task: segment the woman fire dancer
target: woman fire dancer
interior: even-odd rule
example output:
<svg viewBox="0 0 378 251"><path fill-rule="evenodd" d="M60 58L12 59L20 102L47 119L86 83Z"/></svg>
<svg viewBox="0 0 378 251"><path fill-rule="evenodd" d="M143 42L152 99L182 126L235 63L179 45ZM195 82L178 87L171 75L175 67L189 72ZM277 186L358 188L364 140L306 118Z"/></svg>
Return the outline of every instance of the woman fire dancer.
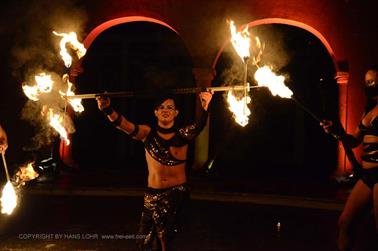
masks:
<svg viewBox="0 0 378 251"><path fill-rule="evenodd" d="M338 250L345 251L352 249L356 224L364 213L370 212L372 206L374 210L376 231L377 236L376 240L378 240L378 102L378 68L375 66L368 69L365 75L365 90L368 100L368 104L359 125L353 134L346 134L344 130L341 130L330 121L323 121L321 125L327 133L331 133L336 135L348 146L353 148L363 144L363 152L361 158L362 162L361 167L356 173L358 180L348 198L338 223L339 227Z"/></svg>

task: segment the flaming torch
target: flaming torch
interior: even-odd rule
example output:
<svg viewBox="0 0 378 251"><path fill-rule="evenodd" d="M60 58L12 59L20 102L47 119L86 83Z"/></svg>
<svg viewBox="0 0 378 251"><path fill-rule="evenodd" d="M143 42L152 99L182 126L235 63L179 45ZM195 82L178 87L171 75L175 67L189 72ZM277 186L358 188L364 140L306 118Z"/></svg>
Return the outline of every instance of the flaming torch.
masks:
<svg viewBox="0 0 378 251"><path fill-rule="evenodd" d="M38 176L39 178L39 173L34 170L34 162L29 162L29 163L23 166L19 167L18 171L15 174L13 178L13 184L17 187L15 188L20 188L20 187L25 185L26 183L27 182L36 179Z"/></svg>
<svg viewBox="0 0 378 251"><path fill-rule="evenodd" d="M68 134L63 124L64 119L64 115L53 112L55 111L51 108L50 107L47 113L48 120L50 121L49 123L60 135L65 141L67 146L68 145L70 144L70 140L68 138ZM44 110L46 110L45 108Z"/></svg>
<svg viewBox="0 0 378 251"><path fill-rule="evenodd" d="M273 72L272 71L270 67L266 66L259 68L255 73L254 77L257 82L259 86L263 86L267 87L274 96L279 96L282 98L287 98L292 99L295 103L312 117L319 122L321 121L317 116L301 103L296 99L293 96L293 92L284 84L285 78L285 77L281 75L277 75Z"/></svg>
<svg viewBox="0 0 378 251"><path fill-rule="evenodd" d="M248 106L251 100L248 96L248 90L249 90L247 81L248 63L250 56L250 35L248 31L248 25L241 31L237 32L234 23L231 19L229 22L231 35L231 42L235 50L243 62L244 64L244 76L243 80L244 88L244 94L241 100L236 97L230 92L228 93L228 97L227 99L229 103L230 107L229 109L233 112L236 122L240 124L241 126L245 126L248 122L248 117L251 113ZM241 113L239 109L243 109ZM240 106L240 103L245 104ZM239 100L241 101L239 104Z"/></svg>
<svg viewBox="0 0 378 251"><path fill-rule="evenodd" d="M17 196L13 186L10 180L4 152L2 155L3 164L7 180L7 182L2 191L2 196L0 200L2 209L1 208L1 213L10 215L13 211L17 205Z"/></svg>
<svg viewBox="0 0 378 251"><path fill-rule="evenodd" d="M74 96L75 94L72 90L73 84L69 80L68 74L64 74L62 78L67 84L67 91L65 92L59 91L59 92L63 99L66 99L66 97ZM84 108L82 104L81 103L82 99L78 98L74 98L68 99L67 97L67 99L69 103L72 107L75 112L79 112L80 113L84 111Z"/></svg>
<svg viewBox="0 0 378 251"><path fill-rule="evenodd" d="M292 98L293 94L293 92L284 84L285 78L284 76L278 75L272 72L272 70L267 66L265 66L260 68L255 72L254 77L257 82L259 86L264 86L268 88L272 94L272 95L277 96L277 95L283 98Z"/></svg>
<svg viewBox="0 0 378 251"><path fill-rule="evenodd" d="M60 54L63 60L66 67L68 68L71 66L72 62L72 58L68 52L66 46L68 44L70 44L72 48L76 51L77 56L79 59L85 55L86 51L84 45L77 40L77 36L75 32L65 33L59 33L55 31L52 31L54 35L62 37L61 41L60 42Z"/></svg>
<svg viewBox="0 0 378 251"><path fill-rule="evenodd" d="M75 112L82 112L84 109L80 98L68 99L66 98L75 95L73 85L69 80L68 74L64 74L60 79L56 77L53 79L50 74L42 72L35 76L35 84L31 85L24 83L22 87L25 94L31 101L40 101L42 108L41 114L45 117L51 127L55 129L65 141L66 145L70 144L68 137L68 133L72 133L74 129L69 118L65 114L66 100L70 104ZM85 55L86 51L85 47L77 40L77 36L75 32L65 33L60 33L53 31L54 35L62 37L60 41L60 54L67 68L71 66L72 62L72 58L68 52L66 46L69 45L75 51L77 56L79 59ZM62 90L61 86L55 86L58 84L67 86L65 91Z"/></svg>
<svg viewBox="0 0 378 251"><path fill-rule="evenodd" d="M46 74L45 72L40 73L34 77L36 83L33 87L29 85L25 83L24 82L22 87L25 94L28 98L34 101L38 101L39 100L39 96L43 93L50 93L52 90L53 86L53 82L51 78L51 75Z"/></svg>
<svg viewBox="0 0 378 251"><path fill-rule="evenodd" d="M43 72L38 74L34 78L36 83L32 86L24 83L23 86L23 90L25 94L30 100L35 101L40 101L40 99L44 100L41 95L45 94L54 95L50 93L54 90L54 82L50 74L47 74ZM69 144L68 135L67 137L67 132L63 124L63 115L59 112L54 111L52 108L48 108L46 104L42 106L42 110L41 115L45 117L48 122L65 140L67 145ZM69 93L67 91L67 96ZM45 111L48 110L48 112Z"/></svg>

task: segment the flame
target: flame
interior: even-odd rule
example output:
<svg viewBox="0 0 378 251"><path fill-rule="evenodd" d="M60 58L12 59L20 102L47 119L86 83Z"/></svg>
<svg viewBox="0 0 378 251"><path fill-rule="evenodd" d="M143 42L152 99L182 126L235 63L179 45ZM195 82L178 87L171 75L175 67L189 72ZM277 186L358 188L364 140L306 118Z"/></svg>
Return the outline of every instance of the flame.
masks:
<svg viewBox="0 0 378 251"><path fill-rule="evenodd" d="M233 95L232 91L229 91L227 95L227 100L229 105L229 109L233 114L235 121L243 127L248 124L249 118L249 114L250 116L251 112L247 105L251 102L251 98L248 96L244 96L244 94L242 98L237 98L237 97Z"/></svg>
<svg viewBox="0 0 378 251"><path fill-rule="evenodd" d="M45 74L47 73L41 72L43 73L40 73L34 77L35 79L36 84L34 86L30 86L26 84L23 84L22 88L26 96L30 99L34 101L38 101L39 99L39 95L42 93L50 93L52 90L54 81L51 79L51 75Z"/></svg>
<svg viewBox="0 0 378 251"><path fill-rule="evenodd" d="M15 183L18 184L20 185L18 186L25 185L25 182L32 180L38 177L40 175L36 172L35 171L33 167L34 163L35 162L31 162L24 166L20 167L18 171L16 173L16 178Z"/></svg>
<svg viewBox="0 0 378 251"><path fill-rule="evenodd" d="M52 111L54 110L50 108L49 111L49 117L50 121L49 123L60 135L66 142L66 146L70 144L70 140L68 138L68 134L66 130L62 124L63 120L63 116L58 114L56 114Z"/></svg>
<svg viewBox="0 0 378 251"><path fill-rule="evenodd" d="M42 114L45 115L45 111L48 109L47 116L50 126L52 126L66 142L66 146L70 144L70 140L68 138L68 134L64 126L63 125L64 118L62 114L56 113L54 113L54 111L52 108L47 108L45 105L42 109Z"/></svg>
<svg viewBox="0 0 378 251"><path fill-rule="evenodd" d="M257 82L259 86L263 86L268 87L271 93L275 96L277 95L283 98L291 98L293 94L293 92L284 84L285 78L286 77L279 75L281 76L274 74L268 66L264 66L264 67L259 68L255 73L254 77Z"/></svg>
<svg viewBox="0 0 378 251"><path fill-rule="evenodd" d="M24 93L30 100L37 101L39 100L39 96L40 92L39 91L38 86L30 86L26 84L23 84L22 88L23 88Z"/></svg>
<svg viewBox="0 0 378 251"><path fill-rule="evenodd" d="M51 80L51 75L47 75L47 74L43 72L38 75L35 76L35 80L37 84L38 88L39 91L43 93L49 93L52 91L53 83L52 78Z"/></svg>
<svg viewBox="0 0 378 251"><path fill-rule="evenodd" d="M62 111L57 112L56 109L61 110L56 106L61 107L62 102L55 102L55 95L60 94L63 100L68 100L69 103L73 108L75 112L80 112L85 111L80 99L68 99L66 97L76 95L73 91L73 84L69 81L68 74L63 75L62 78L63 82L67 83L67 90L63 91L57 88L53 91L54 83L51 76L45 73L41 73L35 76L35 85L29 85L24 82L22 87L25 94L28 98L34 101L39 101L42 94L53 92L50 99L42 100L40 101L49 102L53 101L53 103L43 104L41 113L47 120L50 126L54 128L65 141L66 145L70 144L68 137L68 132L73 132L74 131L70 123L67 124L69 117L65 116L64 112ZM65 33L60 33L53 31L54 35L62 37L60 41L60 54L67 68L71 66L72 62L72 58L66 49L67 43L75 51L78 58L82 58L86 52L85 46L77 40L77 36L75 32ZM59 80L57 84L61 84ZM55 109L51 108L52 105ZM64 128L67 127L68 131Z"/></svg>
<svg viewBox="0 0 378 251"><path fill-rule="evenodd" d="M2 209L1 208L1 213L10 215L13 211L17 205L17 196L12 184L9 180L4 187L2 191L2 196L0 200Z"/></svg>
<svg viewBox="0 0 378 251"><path fill-rule="evenodd" d="M65 65L68 69L71 66L72 62L72 58L69 54L66 47L66 45L68 42L75 51L79 59L85 55L86 51L84 45L77 40L77 36L75 32L65 33L59 33L53 30L53 34L57 36L61 36L62 38L60 42L60 55L61 55Z"/></svg>
<svg viewBox="0 0 378 251"><path fill-rule="evenodd" d="M263 51L265 48L265 44L260 41L259 37L256 36L255 39L255 54L252 59L252 63L257 66L261 59Z"/></svg>
<svg viewBox="0 0 378 251"><path fill-rule="evenodd" d="M81 103L82 99L76 98L74 99L68 99L68 101L76 113L77 112L83 112L84 110L84 108L82 104ZM66 93L59 91L63 98L66 96L72 96L76 94L71 90L73 86L73 85L69 80L68 74L64 74L62 78L67 84L68 85Z"/></svg>
<svg viewBox="0 0 378 251"><path fill-rule="evenodd" d="M234 23L234 21L230 20L229 22L230 26L231 36L231 42L240 58L244 61L245 59L250 57L250 50L249 52L250 46L250 35L248 31L248 26L245 27L241 32L237 32Z"/></svg>

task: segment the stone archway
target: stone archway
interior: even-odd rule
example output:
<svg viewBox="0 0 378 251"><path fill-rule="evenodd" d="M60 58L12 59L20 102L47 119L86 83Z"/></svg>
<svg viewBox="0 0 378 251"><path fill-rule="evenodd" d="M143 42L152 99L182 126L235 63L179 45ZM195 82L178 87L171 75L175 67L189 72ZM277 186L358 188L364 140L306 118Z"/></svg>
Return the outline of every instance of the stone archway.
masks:
<svg viewBox="0 0 378 251"><path fill-rule="evenodd" d="M133 16L131 17L127 17L114 19L101 24L91 31L84 41L85 47L90 50L93 42L105 31L111 28L116 26L120 26L129 23L148 23L153 25L154 27L161 27L165 30L170 30L169 34L174 34L170 36L177 36L177 43L180 43L180 38L176 30L167 24L159 20L147 17L137 16ZM66 165L71 166L77 166L73 158L71 145L67 145L61 142L60 147L60 152L61 158ZM83 58L76 62L71 68L71 81L75 83L76 82L76 78L82 71L82 65L85 58ZM73 115L69 110L68 112ZM92 89L88 91L93 91ZM181 47L185 47L184 45ZM160 29L156 28L154 29Z"/></svg>
<svg viewBox="0 0 378 251"><path fill-rule="evenodd" d="M340 61L336 58L333 47L331 45L323 34L314 28L307 24L300 22L288 19L278 18L264 18L266 19L255 20L243 25L238 29L242 30L246 27L251 28L262 25L273 24L282 24L291 26L299 28L307 31L316 37L321 43L324 47L328 53L331 59L336 72L335 76L336 80L339 85L339 103L338 107L339 113L339 118L344 127L347 129L348 124L347 117L347 110L348 97L347 86L349 79L349 73L344 70L342 63L340 67ZM349 162L346 162L346 157L344 149L341 143L338 143L338 157L337 170L335 171L335 175L344 175L348 172L350 172L352 167ZM223 44L217 53L212 64L212 68L215 69L217 63L221 55L229 43L229 37Z"/></svg>
<svg viewBox="0 0 378 251"><path fill-rule="evenodd" d="M94 28L88 35L83 42L86 49L87 48L88 49L92 43L96 38L98 36L105 30L106 30L116 25L132 22L140 22L140 21L153 23L161 25L170 29L179 35L179 33L172 27L166 23L160 20L153 18L142 16L126 16L128 17L123 17L110 20L103 23Z"/></svg>

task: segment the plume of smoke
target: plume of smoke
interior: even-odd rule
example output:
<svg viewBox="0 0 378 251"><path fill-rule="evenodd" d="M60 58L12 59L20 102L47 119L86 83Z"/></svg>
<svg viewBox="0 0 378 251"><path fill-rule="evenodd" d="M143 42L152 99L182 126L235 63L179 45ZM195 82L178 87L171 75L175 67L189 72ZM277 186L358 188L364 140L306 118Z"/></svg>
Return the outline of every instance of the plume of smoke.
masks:
<svg viewBox="0 0 378 251"><path fill-rule="evenodd" d="M38 101L27 101L21 112L21 119L30 122L36 129L36 133L32 140L35 148L39 148L45 145L49 145L54 141L54 137L58 135L56 131L49 125L48 120L48 113L50 108L56 113L63 115L63 121L62 123L66 129L68 133L74 133L75 131L74 125L72 120L65 112L66 107L67 103L63 100L59 91L65 91L67 88L66 82L65 84L62 79L57 73L51 72L46 72L46 74L51 75L51 78L54 83L52 91L49 93L44 93L40 94ZM33 78L29 76L28 81L33 84Z"/></svg>
<svg viewBox="0 0 378 251"><path fill-rule="evenodd" d="M42 105L37 102L32 101L28 100L23 108L21 112L21 119L28 121L35 129L35 133L32 139L33 149L39 149L44 146L52 144L56 135L56 133L52 127L47 123L45 118L41 114L42 109Z"/></svg>
<svg viewBox="0 0 378 251"><path fill-rule="evenodd" d="M276 71L279 71L285 67L290 61L291 56L288 49L286 46L288 38L284 34L282 29L278 29L273 25L261 25L254 28L252 32L253 36L258 37L261 43L262 52L259 58L258 64L259 68L266 65L272 68ZM255 45L252 45L252 53L256 56L259 52ZM253 79L255 71L249 71L248 74L249 78Z"/></svg>
<svg viewBox="0 0 378 251"><path fill-rule="evenodd" d="M17 17L13 26L15 28L11 31L13 39L12 58L11 62L12 74L19 83L21 88L22 83L27 83L34 84L34 76L41 72L50 74L54 83L54 88L52 92L47 94L41 94L38 101L27 101L21 112L21 119L27 121L35 127L35 135L32 140L35 148L39 148L45 145L51 144L55 139L57 133L49 124L46 117L46 109L51 109L63 116L63 125L70 134L75 131L73 123L69 116L65 115L65 102L59 94L59 90L63 91L67 91L67 85L63 82L61 77L67 70L64 66L63 62L59 55L59 42L61 38L56 36L51 32L55 31L65 33L73 31L78 34L79 39L84 36L83 32L87 17L85 12L77 0L54 1L46 0L29 0L27 1L18 1L13 6L8 6Z"/></svg>
<svg viewBox="0 0 378 251"><path fill-rule="evenodd" d="M28 77L30 73L42 68L47 70L61 72L64 68L61 60L59 57L59 37L53 36L52 31L65 32L75 31L79 38L84 36L83 32L84 26L87 20L86 14L84 10L79 7L79 1L72 0L68 1L31 0L25 1L19 5L23 12L18 14L16 28L13 32L13 47L12 52L13 58L12 62L13 74L16 78L20 78L20 81Z"/></svg>

